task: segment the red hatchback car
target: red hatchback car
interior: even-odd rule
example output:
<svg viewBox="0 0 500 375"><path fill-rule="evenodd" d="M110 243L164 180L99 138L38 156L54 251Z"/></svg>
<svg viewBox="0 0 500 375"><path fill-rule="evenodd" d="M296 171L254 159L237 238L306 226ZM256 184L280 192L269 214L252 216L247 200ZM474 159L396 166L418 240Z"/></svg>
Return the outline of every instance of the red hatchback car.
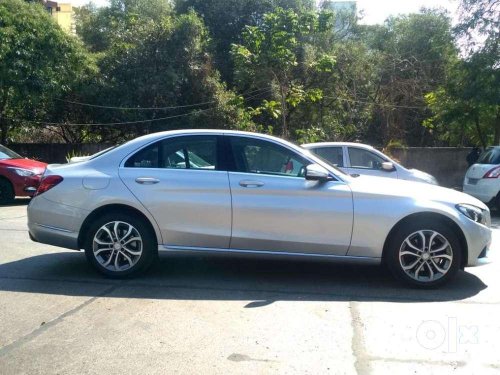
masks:
<svg viewBox="0 0 500 375"><path fill-rule="evenodd" d="M47 164L33 160L23 158L13 151L0 144L0 204L4 204L13 200L15 196L32 196L35 192L40 182L42 176L46 168Z"/></svg>

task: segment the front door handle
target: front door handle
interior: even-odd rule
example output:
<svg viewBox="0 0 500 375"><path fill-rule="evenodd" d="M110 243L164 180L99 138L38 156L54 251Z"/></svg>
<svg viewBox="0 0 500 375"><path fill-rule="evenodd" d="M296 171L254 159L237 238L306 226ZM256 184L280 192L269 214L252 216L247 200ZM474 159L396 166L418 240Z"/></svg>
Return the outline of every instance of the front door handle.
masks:
<svg viewBox="0 0 500 375"><path fill-rule="evenodd" d="M264 183L260 181L250 180L243 180L239 182L239 185L243 187L254 188L261 187L265 184Z"/></svg>
<svg viewBox="0 0 500 375"><path fill-rule="evenodd" d="M160 180L156 178L150 177L139 177L135 179L136 183L147 185L155 184L160 182Z"/></svg>

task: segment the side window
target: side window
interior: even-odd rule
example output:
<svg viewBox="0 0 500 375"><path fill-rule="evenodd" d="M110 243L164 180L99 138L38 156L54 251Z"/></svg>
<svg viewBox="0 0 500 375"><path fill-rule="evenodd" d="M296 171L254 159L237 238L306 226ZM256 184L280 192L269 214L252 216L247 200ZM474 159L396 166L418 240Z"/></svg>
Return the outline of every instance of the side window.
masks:
<svg viewBox="0 0 500 375"><path fill-rule="evenodd" d="M337 167L344 167L343 156L343 152L342 147L321 147L310 150L314 153L327 161L333 165Z"/></svg>
<svg viewBox="0 0 500 375"><path fill-rule="evenodd" d="M235 161L235 167L238 172L242 172L282 176L305 177L305 167L310 163L305 159L299 155L288 149L268 141L242 137L229 137L231 146Z"/></svg>
<svg viewBox="0 0 500 375"><path fill-rule="evenodd" d="M213 170L217 169L217 140L216 136L182 136L184 137L171 138L159 141L139 151L126 161L125 167L141 168L189 169L208 170Z"/></svg>
<svg viewBox="0 0 500 375"><path fill-rule="evenodd" d="M358 148L353 147L349 147L348 149L350 161L351 168L377 169L381 169L381 164L386 161L386 160L377 155L370 151Z"/></svg>

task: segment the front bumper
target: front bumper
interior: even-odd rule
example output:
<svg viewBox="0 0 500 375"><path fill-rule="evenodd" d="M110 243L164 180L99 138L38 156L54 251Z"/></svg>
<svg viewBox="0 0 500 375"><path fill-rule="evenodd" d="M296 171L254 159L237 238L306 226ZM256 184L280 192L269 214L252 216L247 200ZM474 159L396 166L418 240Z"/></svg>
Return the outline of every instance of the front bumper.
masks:
<svg viewBox="0 0 500 375"><path fill-rule="evenodd" d="M477 223L462 215L460 217L462 230L463 230L467 244L468 249L466 266L475 266L479 264L478 259L482 258L489 250L492 239L492 230L487 226Z"/></svg>

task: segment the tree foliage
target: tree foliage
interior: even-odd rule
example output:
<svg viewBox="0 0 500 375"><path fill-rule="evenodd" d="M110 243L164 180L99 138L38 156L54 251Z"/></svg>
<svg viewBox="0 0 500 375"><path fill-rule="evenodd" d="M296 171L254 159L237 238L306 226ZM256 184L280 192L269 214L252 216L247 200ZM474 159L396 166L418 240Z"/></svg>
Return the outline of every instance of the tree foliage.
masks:
<svg viewBox="0 0 500 375"><path fill-rule="evenodd" d="M19 0L0 0L0 142L5 143L9 135L21 125L19 119L43 120L51 110L53 105L53 99L70 90L89 75L94 73L92 61L79 41L72 37L65 34L51 18L41 5L34 3L29 3ZM30 128L33 123L25 124L24 131Z"/></svg>
<svg viewBox="0 0 500 375"><path fill-rule="evenodd" d="M96 7L91 4L75 9L76 36L64 34L38 2L28 3L19 0L0 0L0 141L44 139L71 142L116 142L159 130L202 127L242 129L272 133L300 142L331 140L363 141L377 145L403 144L412 146L498 144L500 140L500 115L499 40L500 4L499 0L460 0L460 23L452 27L449 15L440 9L423 9L417 13L390 17L383 25L360 25L354 13L336 10L334 2L323 1L319 7L311 0L111 0L106 7Z"/></svg>

